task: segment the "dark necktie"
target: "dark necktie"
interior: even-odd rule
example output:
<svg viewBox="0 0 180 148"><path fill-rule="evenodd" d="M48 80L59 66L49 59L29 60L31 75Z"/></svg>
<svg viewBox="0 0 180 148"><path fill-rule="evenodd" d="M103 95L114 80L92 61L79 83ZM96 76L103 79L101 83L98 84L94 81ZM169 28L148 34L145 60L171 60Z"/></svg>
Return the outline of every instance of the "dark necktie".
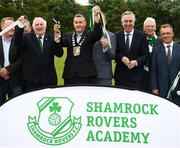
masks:
<svg viewBox="0 0 180 148"><path fill-rule="evenodd" d="M129 51L130 47L129 49L129 35L131 34L127 33L126 36L126 40L125 45L127 50Z"/></svg>
<svg viewBox="0 0 180 148"><path fill-rule="evenodd" d="M40 48L42 54L42 42L41 41L42 37L40 36L38 36L37 40L38 38L38 41Z"/></svg>
<svg viewBox="0 0 180 148"><path fill-rule="evenodd" d="M171 45L167 45L167 50L168 48L167 55L167 60L169 66L171 63L171 48L170 50Z"/></svg>

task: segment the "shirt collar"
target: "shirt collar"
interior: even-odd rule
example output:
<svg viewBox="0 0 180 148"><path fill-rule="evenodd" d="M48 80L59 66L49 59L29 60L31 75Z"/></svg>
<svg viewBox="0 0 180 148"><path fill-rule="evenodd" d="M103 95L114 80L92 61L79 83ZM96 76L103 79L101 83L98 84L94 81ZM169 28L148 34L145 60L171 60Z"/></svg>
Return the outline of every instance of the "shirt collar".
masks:
<svg viewBox="0 0 180 148"><path fill-rule="evenodd" d="M124 31L125 36L127 34L133 35L134 31L134 30L133 28L131 32L126 32Z"/></svg>
<svg viewBox="0 0 180 148"><path fill-rule="evenodd" d="M43 36L42 34L41 39L44 39L44 35ZM36 35L37 39L39 36L40 35Z"/></svg>
<svg viewBox="0 0 180 148"><path fill-rule="evenodd" d="M76 33L77 36L82 36L83 32L79 33Z"/></svg>
<svg viewBox="0 0 180 148"><path fill-rule="evenodd" d="M170 45L172 49L173 45L173 41L169 44L163 43L165 47L165 48L169 45Z"/></svg>
<svg viewBox="0 0 180 148"><path fill-rule="evenodd" d="M11 41L12 37L8 38L6 38L3 36L2 35L2 40L5 41Z"/></svg>
<svg viewBox="0 0 180 148"><path fill-rule="evenodd" d="M147 39L150 39L154 37L156 40L157 38L157 36L155 32L154 35L150 37L147 37Z"/></svg>

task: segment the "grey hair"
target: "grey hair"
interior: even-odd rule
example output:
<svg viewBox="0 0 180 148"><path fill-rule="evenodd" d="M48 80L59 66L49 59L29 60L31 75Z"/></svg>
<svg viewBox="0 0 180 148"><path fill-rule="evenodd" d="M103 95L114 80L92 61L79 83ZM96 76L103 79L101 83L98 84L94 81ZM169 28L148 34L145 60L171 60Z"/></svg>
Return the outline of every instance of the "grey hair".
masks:
<svg viewBox="0 0 180 148"><path fill-rule="evenodd" d="M123 17L127 15L131 15L133 18L134 23L136 19L135 16L135 14L131 11L126 11L122 13L121 18L121 23L123 21Z"/></svg>
<svg viewBox="0 0 180 148"><path fill-rule="evenodd" d="M47 21L45 20L41 17L35 17L32 24L32 25L34 29L35 23L35 21L39 19L40 21L41 19L46 29L47 25Z"/></svg>
<svg viewBox="0 0 180 148"><path fill-rule="evenodd" d="M144 22L144 26L143 27L145 31L145 26L147 22L153 22L155 25L156 28L156 23L155 19L151 17L147 17Z"/></svg>
<svg viewBox="0 0 180 148"><path fill-rule="evenodd" d="M86 20L86 19L84 15L79 13L77 14L76 15L75 13L74 18L76 17L80 17L84 19L85 22Z"/></svg>

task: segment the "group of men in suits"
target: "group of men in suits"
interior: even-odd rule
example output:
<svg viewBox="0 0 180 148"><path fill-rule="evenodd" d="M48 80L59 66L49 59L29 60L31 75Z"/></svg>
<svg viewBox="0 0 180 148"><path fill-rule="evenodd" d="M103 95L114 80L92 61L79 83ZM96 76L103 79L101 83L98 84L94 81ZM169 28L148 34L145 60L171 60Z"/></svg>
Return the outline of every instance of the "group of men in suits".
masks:
<svg viewBox="0 0 180 148"><path fill-rule="evenodd" d="M21 78L23 81L23 86L26 91L37 89L50 86L57 85L57 77L54 65L54 55L61 57L63 54L63 47L67 47L67 55L63 75L65 85L80 84L86 84L111 85L111 81L113 77L111 62L114 58L116 63L114 78L115 78L115 85L131 89L143 90L144 78L145 71L144 68L147 64L149 70L147 79L151 82L152 89L152 93L164 97L167 95L170 84L175 78L180 69L180 45L174 44L173 39L174 34L171 25L166 25L160 28L160 34L162 41L157 47L154 43L150 51L150 43L149 39L153 38L154 34L153 32L151 37L146 31L146 34L134 28L136 16L130 11L126 11L122 14L121 21L123 30L115 33L107 32L110 38L111 46L108 37L104 36L99 14L101 10L99 6L94 6L94 19L95 23L93 32L86 31L86 18L81 14L75 14L73 21L74 31L69 33L64 37L61 36L60 28L59 24L55 24L55 28L60 29L55 31L53 36L47 33L46 32L47 23L42 17L36 17L33 21L32 27L34 31L26 33L24 32L25 20L24 16L22 16L18 19L21 23L22 28L20 27L16 27L16 31L10 35L10 41L8 44L4 41L0 42L0 62L1 66L0 71L0 100L3 100L0 105L5 101L6 95L8 93L12 93L8 90L19 92L9 97L13 97L22 93ZM171 45L171 51L170 58L167 58L166 45ZM174 95L177 101L179 97L174 93ZM15 49L11 50L10 42ZM179 90L179 83L175 91ZM7 86L12 86L13 89L9 89ZM2 35L1 40L5 39ZM1 22L1 27L3 30L2 23ZM148 63L146 62L149 57ZM167 62L168 59L171 62Z"/></svg>

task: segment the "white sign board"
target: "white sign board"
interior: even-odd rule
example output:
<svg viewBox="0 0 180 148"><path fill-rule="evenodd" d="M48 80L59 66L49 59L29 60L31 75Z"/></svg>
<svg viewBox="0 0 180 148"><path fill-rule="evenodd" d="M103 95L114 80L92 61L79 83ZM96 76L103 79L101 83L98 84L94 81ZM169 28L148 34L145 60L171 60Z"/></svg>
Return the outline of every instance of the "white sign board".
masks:
<svg viewBox="0 0 180 148"><path fill-rule="evenodd" d="M28 93L15 98L4 104L0 109L0 147L51 147L55 148L56 146L67 147L159 147L180 147L180 108L174 104L162 98L141 92L116 88L104 87L82 86L75 86L73 87L64 87L40 90Z"/></svg>

